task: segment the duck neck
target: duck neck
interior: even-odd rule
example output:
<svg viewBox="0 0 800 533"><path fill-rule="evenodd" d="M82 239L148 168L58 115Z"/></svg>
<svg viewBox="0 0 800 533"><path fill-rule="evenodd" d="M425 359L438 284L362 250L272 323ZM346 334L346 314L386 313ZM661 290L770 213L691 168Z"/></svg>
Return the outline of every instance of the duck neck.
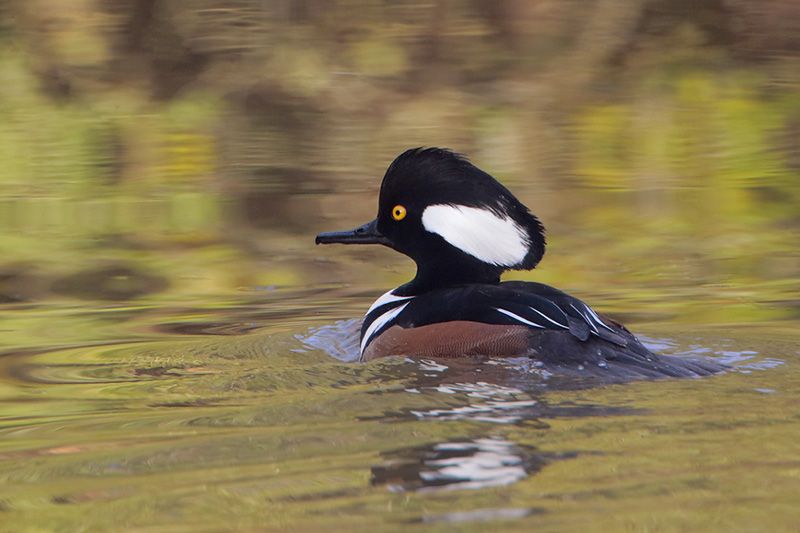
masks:
<svg viewBox="0 0 800 533"><path fill-rule="evenodd" d="M417 295L437 289L470 284L496 284L500 282L500 271L497 267L478 262L455 265L451 263L441 263L417 264L417 272L415 278L398 289L397 294L408 295Z"/></svg>

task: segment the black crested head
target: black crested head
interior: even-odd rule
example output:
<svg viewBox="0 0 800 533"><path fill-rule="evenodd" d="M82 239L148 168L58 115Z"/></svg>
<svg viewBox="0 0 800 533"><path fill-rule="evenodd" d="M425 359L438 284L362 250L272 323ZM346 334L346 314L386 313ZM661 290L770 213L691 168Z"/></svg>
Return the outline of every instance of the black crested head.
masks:
<svg viewBox="0 0 800 533"><path fill-rule="evenodd" d="M509 191L490 175L476 167L463 156L442 148L416 148L405 151L394 160L387 170L381 186L377 218L353 230L321 233L316 238L317 244L384 244L414 259L417 265L417 275L411 282L396 290L394 294L416 294L442 287L473 283L498 283L502 272L512 269L518 270L534 268L545 252L544 228L537 218Z"/></svg>
<svg viewBox="0 0 800 533"><path fill-rule="evenodd" d="M421 257L415 257L414 249L420 246L420 234L415 229L420 229L464 253L490 266L498 272L511 269L524 270L535 268L545 252L544 227L535 215L506 188L490 175L478 168L462 155L444 148L414 148L401 153L389 166L382 182L379 202L378 225L381 232L395 242L396 249L410 256L420 263ZM393 220L392 208L403 205L408 214L409 223ZM420 223L414 228L413 220Z"/></svg>

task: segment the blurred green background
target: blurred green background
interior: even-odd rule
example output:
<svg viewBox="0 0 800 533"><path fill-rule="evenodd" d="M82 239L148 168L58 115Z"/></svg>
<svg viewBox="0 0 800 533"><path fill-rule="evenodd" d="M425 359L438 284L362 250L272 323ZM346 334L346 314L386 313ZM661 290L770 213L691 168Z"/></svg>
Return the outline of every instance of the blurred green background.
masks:
<svg viewBox="0 0 800 533"><path fill-rule="evenodd" d="M27 304L106 305L183 303L213 307L266 287L310 287L347 283L373 293L411 278L414 266L387 250L314 248L314 233L351 227L372 218L382 172L395 155L412 145L446 146L466 154L516 192L545 222L551 246L539 270L515 276L537 279L601 299L605 307L653 318L722 323L788 319L800 316L798 232L800 221L800 4L790 0L745 0L449 1L195 0L0 0L0 301L12 312Z"/></svg>
<svg viewBox="0 0 800 533"><path fill-rule="evenodd" d="M516 531L795 530L798 522L798 328L800 317L800 4L797 0L443 0L421 1L244 0L0 0L0 531L398 530L504 527ZM707 380L672 380L563 392L516 366L434 366L395 358L359 365L330 357L355 347L356 324L325 328L338 320L362 316L376 296L412 277L413 263L384 247L315 247L316 232L354 227L374 217L380 180L391 159L410 146L450 146L498 178L541 218L548 230L548 251L537 270L510 274L559 286L650 338L659 352L723 357L738 369ZM424 469L432 449L487 440L534 458L524 481L481 489L397 493L375 479L405 457L401 470ZM321 326L317 350L304 350L296 336Z"/></svg>

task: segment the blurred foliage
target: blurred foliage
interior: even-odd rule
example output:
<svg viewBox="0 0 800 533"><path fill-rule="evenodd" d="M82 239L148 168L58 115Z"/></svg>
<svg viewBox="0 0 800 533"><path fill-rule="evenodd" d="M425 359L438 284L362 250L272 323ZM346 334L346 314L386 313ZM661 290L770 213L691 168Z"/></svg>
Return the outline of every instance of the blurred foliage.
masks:
<svg viewBox="0 0 800 533"><path fill-rule="evenodd" d="M39 530L405 529L420 522L435 529L487 529L478 513L518 509L530 515L490 526L520 530L633 530L790 529L797 524L797 325L800 312L800 8L798 0L381 0L0 0L0 430L0 529ZM295 334L361 314L376 295L411 278L412 263L385 249L313 246L315 232L355 226L373 217L379 181L392 157L407 147L449 145L498 177L541 217L548 229L549 251L538 269L509 276L552 283L627 322L652 321L642 332L667 338L666 351L724 355L784 366L768 372L746 370L699 382L674 380L559 394L516 390L509 400L534 400L529 421L488 425L485 405L510 413L494 396L448 390L448 383L494 384L491 373L446 375L399 359L346 365L321 352L301 352ZM407 450L470 438L501 437L563 457L529 480L486 490L396 493L370 485L370 467ZM417 411L477 415L425 421Z"/></svg>
<svg viewBox="0 0 800 533"><path fill-rule="evenodd" d="M0 288L7 303L77 295L107 301L102 282L91 290L62 291L66 280L91 279L91 273L126 268L137 290L111 293L169 299L228 294L240 287L363 280L376 289L409 278L410 271L389 269L398 259L378 251L326 250L325 255L348 266L334 271L311 246L317 230L354 225L370 216L379 179L392 157L410 145L445 145L463 152L510 185L548 224L552 249L539 271L514 275L596 292L620 283L646 303L654 290L652 313L664 312L665 291L675 290L676 314L689 305L683 291L700 281L709 287L702 297L743 290L746 309L759 300L782 301L797 296L800 187L800 10L795 2L722 0L704 2L651 0L436 2L201 0L187 3L168 0L3 0L0 5L0 221L0 253L9 276ZM774 318L751 310L738 318ZM783 314L797 316L792 304ZM25 269L25 279L10 274Z"/></svg>

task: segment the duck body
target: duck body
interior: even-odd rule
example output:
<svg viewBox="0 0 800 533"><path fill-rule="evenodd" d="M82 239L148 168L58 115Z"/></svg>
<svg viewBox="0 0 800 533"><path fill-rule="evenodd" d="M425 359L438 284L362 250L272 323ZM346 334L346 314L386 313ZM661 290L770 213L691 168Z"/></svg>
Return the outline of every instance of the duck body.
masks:
<svg viewBox="0 0 800 533"><path fill-rule="evenodd" d="M500 281L501 272L511 269L531 269L541 260L545 248L544 229L539 220L502 185L458 154L438 148L406 150L390 165L382 182L377 219L350 231L318 234L316 243L381 244L406 254L418 264L416 278L378 298L368 310L362 324L360 346L363 361L393 355L435 358L475 356L506 357L530 356L552 371L614 373L630 378L709 375L722 369L715 363L652 354L625 326L592 310L586 303L546 284L521 281Z"/></svg>
<svg viewBox="0 0 800 533"><path fill-rule="evenodd" d="M623 325L594 311L582 301L548 285L532 282L510 281L497 284L475 284L434 290L415 296L402 296L402 287L386 293L373 304L365 316L361 331L361 349L363 361L393 355L433 358L481 356L502 357L531 357L550 370L579 369L591 373L624 373L641 377L686 377L710 374L719 368L710 362L655 355L649 350Z"/></svg>

